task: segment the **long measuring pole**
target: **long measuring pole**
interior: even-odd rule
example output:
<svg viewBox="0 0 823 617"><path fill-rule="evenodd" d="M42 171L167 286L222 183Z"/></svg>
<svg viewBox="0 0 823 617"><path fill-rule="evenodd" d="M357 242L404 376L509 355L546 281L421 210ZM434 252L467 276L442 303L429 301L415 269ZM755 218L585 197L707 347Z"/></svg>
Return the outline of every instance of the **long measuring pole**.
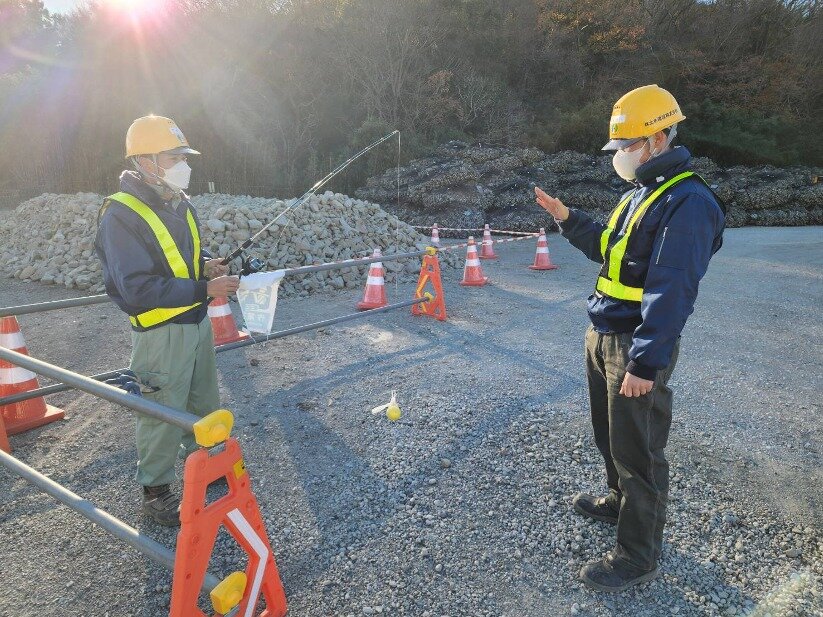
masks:
<svg viewBox="0 0 823 617"><path fill-rule="evenodd" d="M280 218L290 211L299 207L304 203L318 190L324 186L332 179L357 159L399 133L399 130L394 130L366 147L356 154L339 165L323 178L318 181L299 198L295 201L236 249L225 258L223 259L222 264L226 265L235 259L241 256L243 252L254 244L261 234L274 224L278 222Z"/></svg>

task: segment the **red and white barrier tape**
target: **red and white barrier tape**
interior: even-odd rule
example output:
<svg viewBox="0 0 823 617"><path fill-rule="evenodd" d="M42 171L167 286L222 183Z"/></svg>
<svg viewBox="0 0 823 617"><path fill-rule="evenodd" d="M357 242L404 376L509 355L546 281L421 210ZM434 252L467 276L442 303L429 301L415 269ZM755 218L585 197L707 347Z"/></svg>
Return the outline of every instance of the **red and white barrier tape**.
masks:
<svg viewBox="0 0 823 617"><path fill-rule="evenodd" d="M454 228L438 227L438 231L482 231L484 228ZM431 230L433 227L432 225L428 226L416 225L411 226L416 229L427 229Z"/></svg>
<svg viewBox="0 0 823 617"><path fill-rule="evenodd" d="M492 233L510 235L529 236L536 235L532 232L521 232L508 230L488 229ZM451 228L437 227L438 231L462 231L460 232L478 231L483 232L486 228ZM433 226L422 226L414 225L414 229L426 229L431 230Z"/></svg>
<svg viewBox="0 0 823 617"><path fill-rule="evenodd" d="M369 259L373 257L373 251L360 251L364 253L362 256L336 261L305 264L304 266L295 266L292 268L286 268L286 270L296 270L302 267L324 266L335 265L341 265L365 259ZM372 264L360 264L354 263L352 267L356 267L360 265L368 267L377 262L373 262ZM393 260L393 256L390 253L389 255L383 256L387 261ZM309 272L304 275L309 275L313 272Z"/></svg>
<svg viewBox="0 0 823 617"><path fill-rule="evenodd" d="M355 262L364 259L369 259L373 257L372 253L370 252L360 257L343 260L320 263L309 264L286 269L287 274L294 270L299 270L304 267L307 268L321 266L340 265L344 267L352 263L352 267L363 266L369 266L374 264L360 264ZM510 232L515 233L521 237L492 240L491 244L510 242L532 238L537 238L540 234L537 232L526 233L522 232ZM468 246L468 242L442 247L434 247L439 251L443 251L454 250L460 248L464 248ZM395 259L393 254L381 255L382 261L391 261ZM481 236L475 243L478 247L485 244ZM296 274L306 276L314 273L312 272L300 273L299 271L288 275Z"/></svg>
<svg viewBox="0 0 823 617"><path fill-rule="evenodd" d="M521 232L506 230L502 230L490 229L489 231L492 233L520 236L526 236L530 237L536 235L540 235L535 232Z"/></svg>
<svg viewBox="0 0 823 617"><path fill-rule="evenodd" d="M493 240L492 239L491 244L495 244L518 241L531 238L536 238L541 235L538 233L532 233L527 236L512 238ZM469 242L448 246L446 247L439 247L437 251L445 251L468 247ZM481 246L483 242L482 238L475 242L475 246Z"/></svg>

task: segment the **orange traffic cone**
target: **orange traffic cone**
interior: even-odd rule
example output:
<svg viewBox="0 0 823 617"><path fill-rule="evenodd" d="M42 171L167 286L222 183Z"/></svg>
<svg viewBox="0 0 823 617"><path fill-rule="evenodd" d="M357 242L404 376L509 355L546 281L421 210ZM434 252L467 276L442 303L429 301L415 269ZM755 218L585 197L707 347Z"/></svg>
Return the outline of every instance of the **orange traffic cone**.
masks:
<svg viewBox="0 0 823 617"><path fill-rule="evenodd" d="M0 450L11 453L12 451L7 435L3 421L2 414L0 414Z"/></svg>
<svg viewBox="0 0 823 617"><path fill-rule="evenodd" d="M473 237L469 237L466 260L464 268L464 278L459 284L462 286L482 286L488 283L488 277L483 276L482 268L478 257L476 244Z"/></svg>
<svg viewBox="0 0 823 617"><path fill-rule="evenodd" d="M217 346L249 338L249 334L238 331L230 306L226 297L221 298L214 298L208 307L208 315L210 319L213 331L214 339L214 345Z"/></svg>
<svg viewBox="0 0 823 617"><path fill-rule="evenodd" d="M534 263L533 265L529 266L529 269L536 270L553 270L559 268L551 262L547 241L544 228L540 228L540 234L538 238L536 253Z"/></svg>
<svg viewBox="0 0 823 617"><path fill-rule="evenodd" d="M431 244L436 247L440 246L439 230L437 224L434 224L432 228L431 237Z"/></svg>
<svg viewBox="0 0 823 617"><path fill-rule="evenodd" d="M386 306L388 302L385 289L384 274L383 266L382 262L375 262L370 265L366 287L364 293L363 300L357 304L357 309L362 311ZM381 253L380 249L375 249L372 257L381 257Z"/></svg>
<svg viewBox="0 0 823 617"><path fill-rule="evenodd" d="M489 225L486 223L484 230L483 240L480 252L479 259L496 259L499 257L495 254Z"/></svg>
<svg viewBox="0 0 823 617"><path fill-rule="evenodd" d="M46 404L43 396L0 407L0 411L7 435L12 435L38 427L64 417L64 410ZM37 389L39 386L36 374L28 370L0 359L0 397L13 395ZM18 353L29 355L15 316L0 318L0 345Z"/></svg>

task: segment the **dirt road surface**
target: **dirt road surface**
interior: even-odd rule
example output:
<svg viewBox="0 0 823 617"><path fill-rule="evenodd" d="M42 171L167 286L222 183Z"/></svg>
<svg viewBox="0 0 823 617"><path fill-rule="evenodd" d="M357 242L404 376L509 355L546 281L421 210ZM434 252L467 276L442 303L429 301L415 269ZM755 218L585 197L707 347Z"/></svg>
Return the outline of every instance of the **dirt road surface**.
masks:
<svg viewBox="0 0 823 617"><path fill-rule="evenodd" d="M461 616L646 615L823 615L823 469L822 372L823 232L821 227L732 229L702 284L697 306L684 331L680 360L674 374L675 412L668 450L673 479L661 579L618 596L592 593L578 582L578 569L611 548L614 528L580 519L571 509L570 498L577 490L603 490L602 462L591 438L583 364L584 307L598 268L555 234L548 238L556 272L529 271L535 248L532 240L501 245L499 261L482 263L493 284L480 288L459 288L460 271L445 272L447 323L412 316L405 310L218 355L220 385L226 406L237 414L237 430L294 616L365 615ZM0 471L0 616L152 616L167 614L171 575L21 480ZM134 482L134 418L124 409L73 390L48 399L66 410L66 420L11 438L17 457L172 548L176 532L158 527L139 515L140 493ZM87 375L127 366L130 342L126 319L112 304L20 317L30 354ZM274 325L279 329L352 312L359 293L340 293L282 300ZM65 289L0 280L0 306L76 296ZM222 576L244 564L233 541L221 535L211 569ZM368 411L386 401L395 388L404 416L395 424ZM389 288L389 301L411 297L412 284Z"/></svg>

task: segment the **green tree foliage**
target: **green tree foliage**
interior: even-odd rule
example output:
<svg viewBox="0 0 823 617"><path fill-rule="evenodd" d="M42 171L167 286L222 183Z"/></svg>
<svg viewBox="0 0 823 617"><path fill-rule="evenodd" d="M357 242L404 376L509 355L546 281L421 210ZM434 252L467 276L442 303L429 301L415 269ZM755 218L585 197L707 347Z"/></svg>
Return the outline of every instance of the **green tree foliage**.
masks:
<svg viewBox="0 0 823 617"><path fill-rule="evenodd" d="M682 140L697 152L725 163L823 164L823 9L818 1L740 0L193 0L146 0L128 3L92 2L64 18L48 14L40 0L1 0L0 9L0 190L63 191L111 190L122 167L124 132L133 119L149 112L172 116L203 155L195 162L195 192L211 179L221 191L267 195L296 193L356 149L395 128L402 130L403 160L422 155L449 138L537 147L549 150L597 151L605 139L610 106L626 90L652 82L669 88L682 103L688 119L681 128ZM385 147L338 179L337 189L351 191L369 175L394 164L398 153Z"/></svg>
<svg viewBox="0 0 823 617"><path fill-rule="evenodd" d="M700 104L687 106L685 112L688 117L698 119L698 122L683 125L683 135L694 147L698 151L711 151L717 163L729 165L737 163L760 164L767 163L782 165L797 159L797 153L792 143L781 143L790 130L789 124L778 116L764 117L733 107L723 107L707 100Z"/></svg>

